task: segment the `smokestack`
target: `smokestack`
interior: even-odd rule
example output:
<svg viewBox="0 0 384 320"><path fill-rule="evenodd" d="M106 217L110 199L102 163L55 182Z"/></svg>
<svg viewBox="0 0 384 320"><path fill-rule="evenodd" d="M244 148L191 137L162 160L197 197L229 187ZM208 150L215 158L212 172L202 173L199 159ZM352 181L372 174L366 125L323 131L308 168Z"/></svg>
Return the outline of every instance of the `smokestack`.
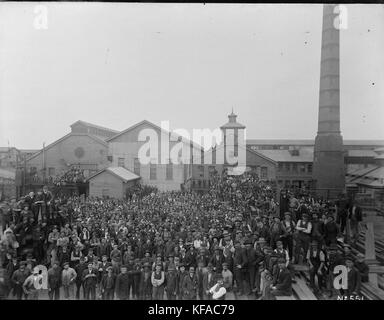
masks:
<svg viewBox="0 0 384 320"><path fill-rule="evenodd" d="M322 39L321 54L320 79L318 122L318 131L315 141L313 179L318 195L334 197L344 191L345 187L344 157L343 148L343 141L340 130L340 34L337 22L338 16L336 12L337 5L323 4L323 11Z"/></svg>

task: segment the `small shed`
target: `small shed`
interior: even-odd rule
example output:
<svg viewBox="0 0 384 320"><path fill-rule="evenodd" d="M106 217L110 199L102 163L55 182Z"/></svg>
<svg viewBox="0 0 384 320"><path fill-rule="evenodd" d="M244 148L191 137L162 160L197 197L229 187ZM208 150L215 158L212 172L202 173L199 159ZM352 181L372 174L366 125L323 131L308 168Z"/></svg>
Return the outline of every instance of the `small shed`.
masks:
<svg viewBox="0 0 384 320"><path fill-rule="evenodd" d="M123 199L125 196L129 188L137 184L141 177L137 175L129 170L123 167L108 167L98 172L92 176L88 178L89 186L89 197L107 197L119 199Z"/></svg>

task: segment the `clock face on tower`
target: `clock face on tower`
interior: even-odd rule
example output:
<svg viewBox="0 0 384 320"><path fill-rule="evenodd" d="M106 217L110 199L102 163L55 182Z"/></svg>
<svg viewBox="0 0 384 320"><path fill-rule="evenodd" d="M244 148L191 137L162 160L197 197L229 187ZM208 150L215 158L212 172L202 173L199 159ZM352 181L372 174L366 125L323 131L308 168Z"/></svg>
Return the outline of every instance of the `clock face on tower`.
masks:
<svg viewBox="0 0 384 320"><path fill-rule="evenodd" d="M77 147L74 151L75 156L80 159L80 158L84 157L85 152L83 148L81 147Z"/></svg>

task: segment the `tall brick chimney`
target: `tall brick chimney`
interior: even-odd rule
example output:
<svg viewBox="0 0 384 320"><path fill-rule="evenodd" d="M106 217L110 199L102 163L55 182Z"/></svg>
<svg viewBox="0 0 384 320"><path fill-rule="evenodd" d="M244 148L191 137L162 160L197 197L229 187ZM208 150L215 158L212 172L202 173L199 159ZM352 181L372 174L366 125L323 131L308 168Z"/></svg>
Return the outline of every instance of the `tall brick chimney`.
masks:
<svg viewBox="0 0 384 320"><path fill-rule="evenodd" d="M319 99L318 128L317 136L315 140L313 178L315 187L319 196L326 196L335 197L345 190L345 173L344 164L343 141L340 130L340 80L339 76L340 72L340 34L339 29L334 26L337 16L334 12L336 5L330 4L323 4L323 11L322 39L321 54L320 86Z"/></svg>

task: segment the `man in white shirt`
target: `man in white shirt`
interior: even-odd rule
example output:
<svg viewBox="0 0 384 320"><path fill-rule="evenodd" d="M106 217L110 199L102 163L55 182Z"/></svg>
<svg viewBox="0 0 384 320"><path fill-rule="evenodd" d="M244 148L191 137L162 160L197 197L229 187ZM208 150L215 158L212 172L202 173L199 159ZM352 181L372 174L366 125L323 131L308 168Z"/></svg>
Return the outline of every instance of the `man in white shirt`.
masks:
<svg viewBox="0 0 384 320"><path fill-rule="evenodd" d="M226 290L223 284L224 284L222 276L219 275L217 279L217 283L209 290L209 293L212 294L212 299L215 300L225 300Z"/></svg>
<svg viewBox="0 0 384 320"><path fill-rule="evenodd" d="M309 220L308 214L304 213L301 220L298 220L296 227L296 230L298 230L298 234L296 240L295 260L298 264L301 251L302 248L303 250L303 260L306 260L307 254L309 248L311 237L312 225L310 221Z"/></svg>

